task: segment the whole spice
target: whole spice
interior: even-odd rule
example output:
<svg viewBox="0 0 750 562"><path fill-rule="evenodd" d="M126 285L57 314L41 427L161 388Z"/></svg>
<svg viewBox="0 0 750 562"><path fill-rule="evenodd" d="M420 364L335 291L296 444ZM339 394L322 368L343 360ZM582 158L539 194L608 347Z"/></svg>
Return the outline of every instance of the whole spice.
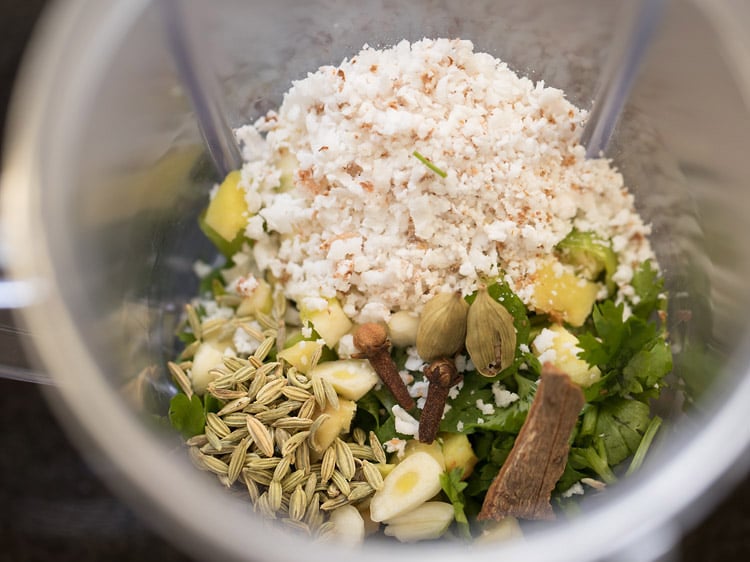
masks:
<svg viewBox="0 0 750 562"><path fill-rule="evenodd" d="M416 339L416 345L419 356L427 362L441 357L449 357L454 355L463 348L466 336L467 322L467 315L470 307L459 292L437 294L428 301L423 309L419 322Z"/></svg>
<svg viewBox="0 0 750 562"><path fill-rule="evenodd" d="M481 287L474 301L469 308L467 319L466 348L478 372L484 376L491 377L496 375L511 364L515 356L517 337L512 315L508 312L506 308L489 295L486 287Z"/></svg>
<svg viewBox="0 0 750 562"><path fill-rule="evenodd" d="M551 493L564 470L568 456L570 436L585 401L581 388L570 380L569 376L546 362L543 367L539 385L527 417L506 461L490 486L478 516L479 520L499 520L507 516L529 519L555 519L550 502Z"/></svg>
<svg viewBox="0 0 750 562"><path fill-rule="evenodd" d="M432 443L436 437L450 388L462 381L464 377L457 372L454 362L448 359L440 359L433 362L425 368L424 373L429 382L428 392L419 423L419 441L426 443Z"/></svg>
<svg viewBox="0 0 750 562"><path fill-rule="evenodd" d="M415 407L415 403L399 374L396 366L390 354L390 344L385 327L376 323L365 323L358 327L353 336L354 346L361 352L356 357L368 359L373 368L392 394L400 406L406 410L410 410Z"/></svg>

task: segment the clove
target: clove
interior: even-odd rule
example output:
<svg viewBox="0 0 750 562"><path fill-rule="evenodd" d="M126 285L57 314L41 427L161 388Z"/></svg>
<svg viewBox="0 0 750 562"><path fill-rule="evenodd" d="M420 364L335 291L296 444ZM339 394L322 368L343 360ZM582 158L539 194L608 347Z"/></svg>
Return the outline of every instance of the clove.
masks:
<svg viewBox="0 0 750 562"><path fill-rule="evenodd" d="M429 382L428 392L419 422L419 430L418 437L420 442L431 444L437 435L450 388L462 381L464 377L457 372L454 361L444 358L432 362L425 368L424 373Z"/></svg>
<svg viewBox="0 0 750 562"><path fill-rule="evenodd" d="M414 399L409 394L408 390L399 373L395 363L390 354L390 344L385 327L376 323L365 323L357 328L353 336L354 346L361 352L354 356L360 358L366 358L401 407L408 411L415 407Z"/></svg>

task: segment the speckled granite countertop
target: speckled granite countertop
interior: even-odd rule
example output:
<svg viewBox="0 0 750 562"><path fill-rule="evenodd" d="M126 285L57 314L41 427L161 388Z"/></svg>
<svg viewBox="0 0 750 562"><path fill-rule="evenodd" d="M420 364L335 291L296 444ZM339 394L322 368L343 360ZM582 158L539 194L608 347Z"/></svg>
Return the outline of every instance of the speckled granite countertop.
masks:
<svg viewBox="0 0 750 562"><path fill-rule="evenodd" d="M74 561L101 560L150 562L190 561L190 557L155 534L123 503L109 492L83 461L57 423L39 389L33 384L0 379L0 423L4 451L0 457L0 561ZM687 535L669 559L690 562L729 562L750 560L750 475L709 516L702 524ZM45 4L46 0L4 0L0 5L0 129L3 123L11 86L20 57L34 22ZM23 361L16 349L3 345L0 339L0 363ZM0 315L0 333L7 327L7 315Z"/></svg>

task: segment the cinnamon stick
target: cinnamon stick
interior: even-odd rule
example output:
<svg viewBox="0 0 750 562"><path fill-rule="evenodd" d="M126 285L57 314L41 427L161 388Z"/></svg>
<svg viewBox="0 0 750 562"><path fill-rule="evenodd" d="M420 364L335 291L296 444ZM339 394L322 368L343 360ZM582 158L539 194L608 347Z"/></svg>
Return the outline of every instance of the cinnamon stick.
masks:
<svg viewBox="0 0 750 562"><path fill-rule="evenodd" d="M544 363L538 389L526 419L508 457L490 486L478 517L479 520L499 520L508 515L525 519L555 519L550 500L551 494L565 467L569 450L569 439L585 400L581 388L570 380L569 376L548 363Z"/></svg>

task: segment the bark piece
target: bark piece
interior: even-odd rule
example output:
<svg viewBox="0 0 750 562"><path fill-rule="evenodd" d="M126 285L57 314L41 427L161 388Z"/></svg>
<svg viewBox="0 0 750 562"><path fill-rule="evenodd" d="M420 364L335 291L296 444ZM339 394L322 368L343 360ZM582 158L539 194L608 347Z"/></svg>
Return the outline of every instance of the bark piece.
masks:
<svg viewBox="0 0 750 562"><path fill-rule="evenodd" d="M551 494L566 465L569 449L569 439L585 400L581 388L570 380L569 376L550 364L545 362L537 391L526 419L508 457L490 486L478 517L479 520L499 520L508 515L525 519L555 519L550 500Z"/></svg>

